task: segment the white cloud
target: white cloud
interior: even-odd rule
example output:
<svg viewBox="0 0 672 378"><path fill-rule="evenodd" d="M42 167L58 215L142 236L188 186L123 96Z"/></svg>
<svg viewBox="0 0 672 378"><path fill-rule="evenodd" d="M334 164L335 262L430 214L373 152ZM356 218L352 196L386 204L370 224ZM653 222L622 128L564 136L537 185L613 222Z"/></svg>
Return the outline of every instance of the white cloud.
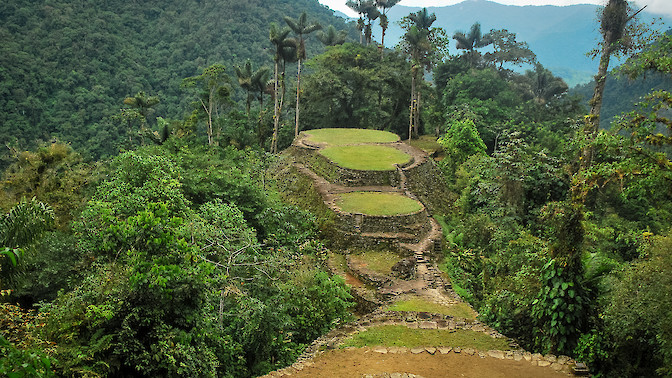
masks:
<svg viewBox="0 0 672 378"><path fill-rule="evenodd" d="M601 5L606 4L606 0L493 0L496 2L508 5L557 5L559 6L581 4L596 4ZM636 5L641 6L647 5L647 11L654 13L672 17L672 1L668 0L635 0ZM398 4L408 6L444 6L451 5L462 2L464 0L403 0ZM321 3L330 7L331 9L338 10L353 17L358 16L354 12L345 5L346 0L320 0Z"/></svg>

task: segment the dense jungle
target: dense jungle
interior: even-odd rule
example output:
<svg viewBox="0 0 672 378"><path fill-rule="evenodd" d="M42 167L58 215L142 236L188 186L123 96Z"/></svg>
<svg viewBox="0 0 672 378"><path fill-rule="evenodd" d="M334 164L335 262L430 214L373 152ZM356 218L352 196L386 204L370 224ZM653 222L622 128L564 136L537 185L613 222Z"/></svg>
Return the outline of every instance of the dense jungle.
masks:
<svg viewBox="0 0 672 378"><path fill-rule="evenodd" d="M11 377L188 376L253 377L288 366L317 338L362 316L347 280L330 269L330 261L357 248L345 245L334 230L336 220L312 185L294 169L293 142L313 129L373 129L397 134L406 146L426 153L437 173L428 179L441 188L418 197L441 229L439 254L433 261L480 320L532 353L564 355L586 364L595 377L672 376L672 119L672 34L638 25L635 6L624 0L609 0L594 21L603 37L593 54L601 64L593 82L573 89L538 62L527 44L508 30L482 30L476 18L466 32L432 27L437 17L426 9L408 15L399 23L405 34L397 46L385 46L371 37L373 28L387 29L386 12L399 1L349 1L360 17L348 22L314 0L186 0L142 1L41 0L29 2L7 1L0 3L0 141L5 146L0 163L0 375ZM627 64L610 68L609 57L627 56ZM448 45L458 47L457 55L448 54Z"/></svg>

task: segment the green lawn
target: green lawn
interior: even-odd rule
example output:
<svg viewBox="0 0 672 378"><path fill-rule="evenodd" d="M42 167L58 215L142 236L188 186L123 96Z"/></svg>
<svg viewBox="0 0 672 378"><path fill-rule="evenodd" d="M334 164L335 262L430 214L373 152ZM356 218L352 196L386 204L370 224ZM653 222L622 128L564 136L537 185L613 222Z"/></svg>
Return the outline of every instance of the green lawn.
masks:
<svg viewBox="0 0 672 378"><path fill-rule="evenodd" d="M357 170L366 170L383 171L396 169L394 164L403 164L407 163L411 160L411 156L391 146L379 145L360 145L356 146L331 146L318 150L321 154L342 167Z"/></svg>
<svg viewBox="0 0 672 378"><path fill-rule="evenodd" d="M423 207L421 203L415 200L398 193L360 192L353 192L349 193L344 193L339 195L336 203L344 212L351 213L360 213L368 215L391 215L410 214L420 211Z"/></svg>
<svg viewBox="0 0 672 378"><path fill-rule="evenodd" d="M376 130L362 129L330 128L325 129L320 129L305 131L305 133L309 135L308 140L318 143L326 143L332 145L342 145L364 143L387 143L399 141L399 137L395 134L389 132Z"/></svg>
<svg viewBox="0 0 672 378"><path fill-rule="evenodd" d="M406 141L406 142L415 147L424 150L426 153L431 154L443 148L437 142L437 138L432 135L424 135L416 139L412 139L410 142Z"/></svg>
<svg viewBox="0 0 672 378"><path fill-rule="evenodd" d="M395 253L388 251L368 251L363 253L355 255L351 255L350 258L356 263L364 265L367 269L385 275L390 275L392 266L401 260L401 257Z"/></svg>
<svg viewBox="0 0 672 378"><path fill-rule="evenodd" d="M423 298L415 297L407 300L402 300L395 303L386 310L391 311L407 311L426 312L453 316L456 317L468 319L475 319L476 314L466 303L459 303L448 306L435 303Z"/></svg>
<svg viewBox="0 0 672 378"><path fill-rule="evenodd" d="M424 346L443 346L467 348L473 348L479 350L510 350L511 348L505 339L495 339L484 333L468 330L459 330L413 329L399 325L383 325L369 328L365 331L356 334L345 341L343 347L388 346L408 347L410 348Z"/></svg>

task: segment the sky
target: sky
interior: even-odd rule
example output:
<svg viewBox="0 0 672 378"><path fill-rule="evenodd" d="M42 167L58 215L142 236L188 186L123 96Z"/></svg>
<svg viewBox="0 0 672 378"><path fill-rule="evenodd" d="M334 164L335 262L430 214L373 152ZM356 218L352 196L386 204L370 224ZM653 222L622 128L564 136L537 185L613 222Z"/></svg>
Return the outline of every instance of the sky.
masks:
<svg viewBox="0 0 672 378"><path fill-rule="evenodd" d="M580 4L595 4L602 5L606 4L606 0L490 0L499 3L509 5L559 5L557 6ZM635 0L636 5L641 6L647 5L647 11L652 13L664 15L672 17L672 0ZM441 6L451 5L462 2L464 0L402 0L399 5L420 7ZM346 0L319 0L319 2L331 8L331 9L340 11L354 17L358 16L354 12L345 5Z"/></svg>

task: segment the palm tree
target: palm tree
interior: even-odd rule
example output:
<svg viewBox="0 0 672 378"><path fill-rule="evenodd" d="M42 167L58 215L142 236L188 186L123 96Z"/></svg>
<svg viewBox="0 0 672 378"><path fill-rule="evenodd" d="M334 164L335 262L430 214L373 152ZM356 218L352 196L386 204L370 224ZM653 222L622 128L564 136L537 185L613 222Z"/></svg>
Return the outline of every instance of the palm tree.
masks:
<svg viewBox="0 0 672 378"><path fill-rule="evenodd" d="M409 120L409 142L415 129L417 132L417 123L418 119L417 115L419 108L418 99L416 91L418 73L422 71L424 74L424 65L423 58L430 47L428 39L428 31L419 29L415 24L404 35L403 43L405 46L407 54L409 54L411 59L411 96Z"/></svg>
<svg viewBox="0 0 672 378"><path fill-rule="evenodd" d="M481 27L480 23L476 22L472 26L468 34L460 31L455 32L453 37L457 42L456 48L466 50L465 52L470 58L472 66L475 66L477 58L475 49L487 46L493 43L493 40L489 33L484 35L481 32Z"/></svg>
<svg viewBox="0 0 672 378"><path fill-rule="evenodd" d="M306 58L305 43L304 35L307 35L322 28L321 24L315 23L308 23L306 12L303 12L296 20L290 17L284 17L285 21L293 32L298 36L297 47L298 68L297 69L297 93L296 100L295 123L295 137L298 136L299 126L300 102L301 65L302 61Z"/></svg>
<svg viewBox="0 0 672 378"><path fill-rule="evenodd" d="M236 76L237 76L238 82L242 89L246 91L246 113L248 118L249 118L251 103L252 94L251 96L252 86L252 69L251 62L249 58L243 66L235 66L234 68Z"/></svg>
<svg viewBox="0 0 672 378"><path fill-rule="evenodd" d="M429 14L427 9L424 8L417 12L409 14L408 18L418 29L428 31L430 30L432 25L436 20L436 15L433 13Z"/></svg>
<svg viewBox="0 0 672 378"><path fill-rule="evenodd" d="M23 254L23 248L31 244L45 231L52 227L55 217L52 208L34 198L29 201L24 199L10 210L7 214L0 215L0 272L3 270L8 271L18 265ZM9 264L2 260L9 259Z"/></svg>
<svg viewBox="0 0 672 378"><path fill-rule="evenodd" d="M269 36L270 42L275 46L274 65L274 103L275 101L274 110L274 126L271 147L271 153L277 153L277 143L280 113L279 100L279 66L283 56L283 50L286 44L286 39L291 30L287 27L280 29L276 23L271 23L270 27Z"/></svg>
<svg viewBox="0 0 672 378"><path fill-rule="evenodd" d="M366 1L358 0L347 0L346 5L354 11L359 14L359 18L357 21L357 25L356 27L360 34L360 44L364 43L363 42L363 33L365 26L365 22L363 16L366 12L366 7L365 5Z"/></svg>
<svg viewBox="0 0 672 378"><path fill-rule="evenodd" d="M225 66L218 64L214 64L205 69L201 75L187 78L183 80L183 86L195 90L198 101L196 103L200 106L207 116L207 121L206 128L209 145L217 145L217 140L220 130L215 128L214 121L219 115L220 107L229 102L230 90L229 85L230 79L226 72Z"/></svg>
<svg viewBox="0 0 672 378"><path fill-rule="evenodd" d="M368 21L364 29L365 40L367 47L371 43L372 39L372 33L373 23L381 14L376 6L375 0L367 0L369 1L362 2L365 12L366 17Z"/></svg>
<svg viewBox="0 0 672 378"><path fill-rule="evenodd" d="M402 40L402 47L411 59L411 100L409 120L409 140L418 132L421 96L417 89L417 84L418 80L423 80L425 66L430 70L432 65L432 60L430 56L433 48L430 39L437 31L431 27L436 20L436 14L429 14L426 8L423 9L415 13L411 13L406 19L411 24Z"/></svg>
<svg viewBox="0 0 672 378"><path fill-rule="evenodd" d="M144 121L146 121L147 117L151 114L154 109L151 109L155 106L160 102L159 98L156 96L147 96L143 91L139 91L135 96L130 97L126 97L123 101L123 103L137 109L142 116Z"/></svg>
<svg viewBox="0 0 672 378"><path fill-rule="evenodd" d="M529 92L536 103L540 105L546 105L551 99L568 91L568 87L562 78L554 76L550 70L544 68L542 64L536 63L534 71L530 70L526 71L525 76L530 82Z"/></svg>
<svg viewBox="0 0 672 378"><path fill-rule="evenodd" d="M380 9L380 25L382 30L381 41L381 57L383 56L385 35L389 24L388 18L386 14L391 8L402 0L376 0L375 2L377 7Z"/></svg>
<svg viewBox="0 0 672 378"><path fill-rule="evenodd" d="M269 82L270 68L263 66L250 75L250 91L256 95L260 107L258 120L257 133L260 145L262 147L265 143L265 133L263 129L264 94L269 92ZM272 88L273 84L271 82L270 87Z"/></svg>
<svg viewBox="0 0 672 378"><path fill-rule="evenodd" d="M347 35L345 31L341 30L342 31L337 31L333 25L329 25L326 31L319 31L316 35L317 39L321 42L326 46L331 46L340 45L344 43Z"/></svg>

